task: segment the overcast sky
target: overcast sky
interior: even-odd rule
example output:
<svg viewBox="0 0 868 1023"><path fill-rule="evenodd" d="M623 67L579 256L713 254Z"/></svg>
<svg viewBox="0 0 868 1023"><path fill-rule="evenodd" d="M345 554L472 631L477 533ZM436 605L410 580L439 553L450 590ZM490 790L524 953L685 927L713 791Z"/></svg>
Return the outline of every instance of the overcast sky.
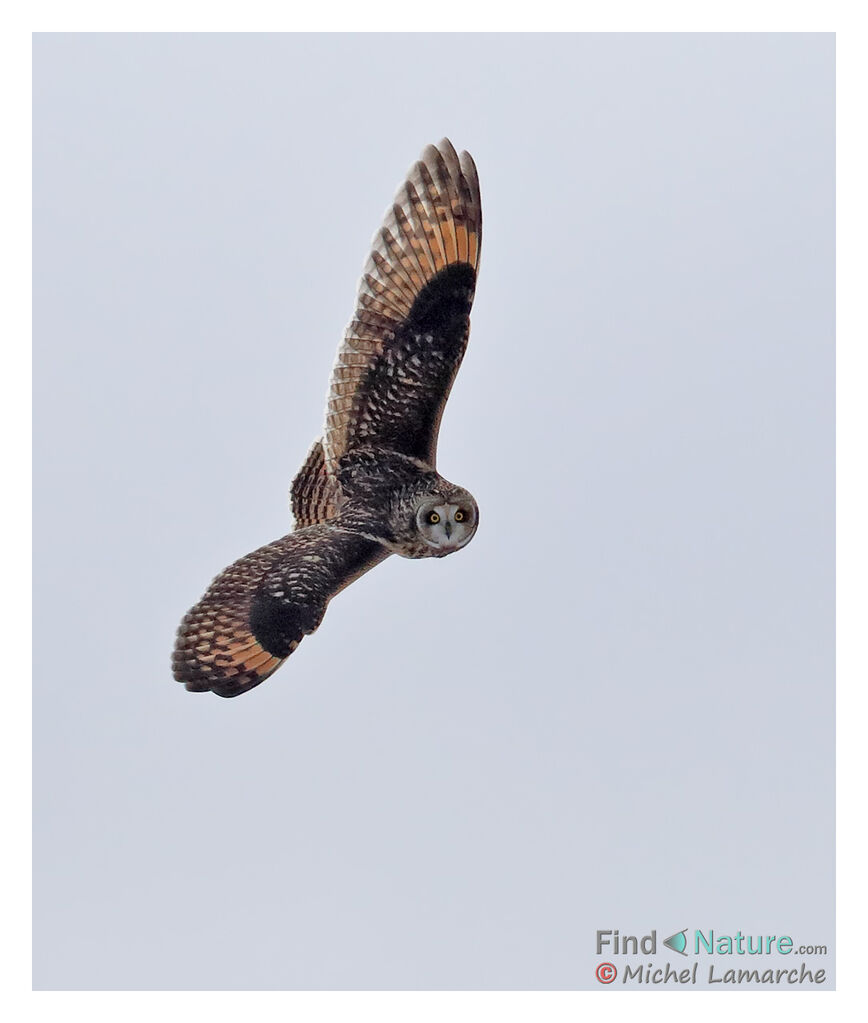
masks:
<svg viewBox="0 0 868 1023"><path fill-rule="evenodd" d="M834 42L832 35L326 36L234 35L36 36L34 52L35 597L34 982L37 988L593 988L597 929L664 936L688 926L791 936L833 946ZM322 425L327 379L372 234L403 175L424 145L447 134L478 161L486 229L470 347L443 420L438 468L477 496L482 522L472 545L444 561L389 560L337 597L319 630L269 682L235 701L186 693L168 666L177 622L222 566L289 530L287 487Z"/></svg>

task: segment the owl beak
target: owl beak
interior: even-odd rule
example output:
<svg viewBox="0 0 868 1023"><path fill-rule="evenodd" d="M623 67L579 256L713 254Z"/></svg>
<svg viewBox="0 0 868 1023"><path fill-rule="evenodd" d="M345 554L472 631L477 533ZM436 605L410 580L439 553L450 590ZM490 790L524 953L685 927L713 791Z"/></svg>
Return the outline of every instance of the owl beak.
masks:
<svg viewBox="0 0 868 1023"><path fill-rule="evenodd" d="M444 530L446 534L447 539L451 539L452 524L447 521L444 525Z"/></svg>

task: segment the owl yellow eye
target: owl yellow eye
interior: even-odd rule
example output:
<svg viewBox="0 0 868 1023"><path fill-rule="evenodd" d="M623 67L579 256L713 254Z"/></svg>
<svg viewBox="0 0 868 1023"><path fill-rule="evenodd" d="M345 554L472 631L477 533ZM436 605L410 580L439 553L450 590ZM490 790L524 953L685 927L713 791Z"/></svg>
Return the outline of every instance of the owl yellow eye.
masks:
<svg viewBox="0 0 868 1023"><path fill-rule="evenodd" d="M463 522L466 516L463 510L460 509L455 512L454 518L456 522Z"/></svg>
<svg viewBox="0 0 868 1023"><path fill-rule="evenodd" d="M440 515L436 512L431 512L428 518L429 523L433 525L440 523Z"/></svg>

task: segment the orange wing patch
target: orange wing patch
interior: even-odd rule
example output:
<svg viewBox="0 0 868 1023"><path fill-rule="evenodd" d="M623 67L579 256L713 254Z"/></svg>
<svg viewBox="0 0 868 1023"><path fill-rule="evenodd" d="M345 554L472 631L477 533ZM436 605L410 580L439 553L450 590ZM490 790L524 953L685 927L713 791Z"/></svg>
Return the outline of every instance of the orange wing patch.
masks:
<svg viewBox="0 0 868 1023"><path fill-rule="evenodd" d="M355 314L341 343L331 378L323 443L327 473L335 474L340 456L351 447L356 417L361 414L354 402L368 370L380 358L401 322L408 316L418 295L439 272L452 265L462 262L477 270L481 244L482 219L478 177L472 158L465 151L459 156L448 139L442 139L438 146L428 145L398 191L382 227L374 237L372 250L360 283Z"/></svg>
<svg viewBox="0 0 868 1023"><path fill-rule="evenodd" d="M286 544L285 539L263 547L230 566L215 579L204 596L184 617L179 628L173 658L173 675L191 691L200 692L212 690L220 695L233 696L252 688L275 671L284 660L267 652L251 633L248 622L251 598L260 579Z"/></svg>
<svg viewBox="0 0 868 1023"><path fill-rule="evenodd" d="M244 626L225 613L210 614L199 606L189 613L182 623L174 659L175 676L183 679L190 691L225 690L227 695L234 695L262 682L281 665L283 660L267 651Z"/></svg>

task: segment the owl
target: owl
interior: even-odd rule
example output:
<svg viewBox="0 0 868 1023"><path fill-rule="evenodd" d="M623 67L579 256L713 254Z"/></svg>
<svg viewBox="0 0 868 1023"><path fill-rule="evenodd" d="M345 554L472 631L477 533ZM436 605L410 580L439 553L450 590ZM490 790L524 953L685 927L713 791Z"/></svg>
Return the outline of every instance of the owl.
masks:
<svg viewBox="0 0 868 1023"><path fill-rule="evenodd" d="M407 176L372 243L358 291L355 312L340 345L330 379L324 428L290 487L294 527L291 533L241 558L216 577L201 600L182 618L173 654L173 675L191 691L234 697L254 688L274 673L307 636L319 627L331 598L393 553L408 558L442 558L465 547L476 533L480 513L472 493L440 476L435 465L440 418L466 349L481 246L481 206L477 170L468 152L458 155L447 138L436 146L428 145Z"/></svg>

